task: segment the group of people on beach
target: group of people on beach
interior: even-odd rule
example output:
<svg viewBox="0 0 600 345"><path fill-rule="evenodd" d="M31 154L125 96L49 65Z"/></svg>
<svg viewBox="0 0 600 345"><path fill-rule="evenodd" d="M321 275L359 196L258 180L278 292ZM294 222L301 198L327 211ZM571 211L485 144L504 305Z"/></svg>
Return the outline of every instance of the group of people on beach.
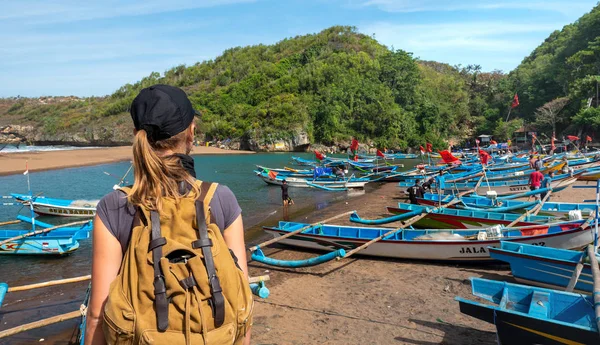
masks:
<svg viewBox="0 0 600 345"><path fill-rule="evenodd" d="M530 175L528 181L531 191L542 189L550 189L552 184L553 179L555 174L554 170L549 171L545 176L540 170L543 168L543 160L538 156L530 155L529 164L530 168L534 170ZM540 193L538 193L529 197L529 201L533 198L540 200L548 201L550 198L547 191ZM563 156L563 172L568 172L569 171L567 158Z"/></svg>

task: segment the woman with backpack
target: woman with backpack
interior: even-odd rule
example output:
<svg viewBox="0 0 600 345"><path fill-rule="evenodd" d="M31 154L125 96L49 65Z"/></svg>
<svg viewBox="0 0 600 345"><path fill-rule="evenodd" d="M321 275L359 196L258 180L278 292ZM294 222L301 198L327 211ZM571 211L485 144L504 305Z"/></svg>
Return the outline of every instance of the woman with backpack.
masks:
<svg viewBox="0 0 600 345"><path fill-rule="evenodd" d="M94 222L91 293L87 314L85 345L106 344L250 344L253 302L249 286L241 208L232 192L225 186L196 180L193 158L188 155L192 149L195 131L194 117L196 113L183 90L165 85L154 85L141 91L132 103L130 111L135 128L133 143L133 159L135 178L133 186L114 191L100 201Z"/></svg>

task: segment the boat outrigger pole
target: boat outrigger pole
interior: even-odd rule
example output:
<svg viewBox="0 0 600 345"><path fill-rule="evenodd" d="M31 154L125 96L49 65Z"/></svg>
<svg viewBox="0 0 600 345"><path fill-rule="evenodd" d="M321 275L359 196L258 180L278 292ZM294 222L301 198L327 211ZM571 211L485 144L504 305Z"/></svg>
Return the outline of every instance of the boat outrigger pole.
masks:
<svg viewBox="0 0 600 345"><path fill-rule="evenodd" d="M319 222L305 226L299 229L264 242L250 248L252 260L273 266L284 267L291 267L295 268L313 266L341 257L345 255L345 249L339 249L329 253L313 258L302 260L292 261L278 260L265 256L261 249L264 247L300 233L310 228L354 213L356 211L349 211Z"/></svg>

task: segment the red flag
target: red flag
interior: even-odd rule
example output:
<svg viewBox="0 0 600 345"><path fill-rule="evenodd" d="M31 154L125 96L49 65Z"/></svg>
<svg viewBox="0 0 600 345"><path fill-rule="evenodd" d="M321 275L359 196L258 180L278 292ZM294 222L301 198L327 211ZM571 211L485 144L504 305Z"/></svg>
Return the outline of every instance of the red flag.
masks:
<svg viewBox="0 0 600 345"><path fill-rule="evenodd" d="M479 150L480 159L482 163L482 164L487 165L488 162L491 157L487 152L483 150Z"/></svg>
<svg viewBox="0 0 600 345"><path fill-rule="evenodd" d="M495 140L491 140L490 143L492 145L497 145L497 142Z"/></svg>
<svg viewBox="0 0 600 345"><path fill-rule="evenodd" d="M591 142L592 140L593 139L589 136L586 136L586 141Z"/></svg>
<svg viewBox="0 0 600 345"><path fill-rule="evenodd" d="M357 162L358 161L358 157L356 154L353 159L353 161Z"/></svg>
<svg viewBox="0 0 600 345"><path fill-rule="evenodd" d="M516 107L520 104L519 101L518 95L519 94L515 93L511 106L511 108L515 108Z"/></svg>
<svg viewBox="0 0 600 345"><path fill-rule="evenodd" d="M454 156L447 150L442 150L444 151L437 151L440 153L442 160L446 163L460 163L460 160Z"/></svg>
<svg viewBox="0 0 600 345"><path fill-rule="evenodd" d="M275 179L278 173L271 170L269 170L268 175L270 178Z"/></svg>
<svg viewBox="0 0 600 345"><path fill-rule="evenodd" d="M423 155L425 154L425 148L424 150L423 146L420 146L420 150L422 156Z"/></svg>
<svg viewBox="0 0 600 345"><path fill-rule="evenodd" d="M377 156L380 157L385 158L385 155L378 149L376 153Z"/></svg>
<svg viewBox="0 0 600 345"><path fill-rule="evenodd" d="M359 146L359 143L357 139L355 138L353 138L351 144L350 148L352 152L356 152Z"/></svg>
<svg viewBox="0 0 600 345"><path fill-rule="evenodd" d="M316 157L319 161L323 160L325 158L319 151L315 150L314 152Z"/></svg>
<svg viewBox="0 0 600 345"><path fill-rule="evenodd" d="M427 152L431 153L432 151L432 144L428 143L426 143Z"/></svg>
<svg viewBox="0 0 600 345"><path fill-rule="evenodd" d="M568 135L567 138L571 141L573 142L579 140L580 138L576 136Z"/></svg>

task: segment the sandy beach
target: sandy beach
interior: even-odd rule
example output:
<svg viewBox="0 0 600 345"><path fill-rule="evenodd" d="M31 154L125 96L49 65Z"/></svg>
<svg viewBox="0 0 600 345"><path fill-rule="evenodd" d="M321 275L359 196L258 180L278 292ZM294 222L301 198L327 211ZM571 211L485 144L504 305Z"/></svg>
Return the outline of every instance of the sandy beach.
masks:
<svg viewBox="0 0 600 345"><path fill-rule="evenodd" d="M118 147L95 148L83 149L19 153L4 153L0 152L0 175L8 175L25 172L26 161L31 171L39 171L93 165L110 163L131 160L132 154L130 146L122 146ZM217 154L244 154L255 153L251 151L226 150L212 147L197 146L193 148L192 155Z"/></svg>
<svg viewBox="0 0 600 345"><path fill-rule="evenodd" d="M454 345L497 344L493 325L471 318L460 313L454 296L471 297L469 277L481 277L514 282L508 266L499 264L477 265L440 264L432 262L382 259L356 256L347 260L335 261L320 266L298 269L282 269L270 267L254 262L249 262L250 276L269 274L271 278L267 285L271 293L268 299L255 298L253 344L269 345L346 344L441 344ZM47 288L40 297L41 291L7 295L3 308L0 329L5 329L26 322L77 309L83 298L87 282L67 286ZM362 217L375 218L386 215L385 207L404 200L404 194L394 183L369 188L365 194L309 214L296 215L292 221L315 222L351 210L358 210ZM77 324L75 319L52 326L46 327L1 340L0 344L30 344L43 338L45 344L67 344ZM282 246L276 246L264 250L267 255L280 259L299 259L315 256L319 253ZM553 195L553 200L578 202L594 198L595 190L570 188ZM256 244L268 237L264 235L246 245ZM338 220L335 224L351 224L346 218Z"/></svg>

